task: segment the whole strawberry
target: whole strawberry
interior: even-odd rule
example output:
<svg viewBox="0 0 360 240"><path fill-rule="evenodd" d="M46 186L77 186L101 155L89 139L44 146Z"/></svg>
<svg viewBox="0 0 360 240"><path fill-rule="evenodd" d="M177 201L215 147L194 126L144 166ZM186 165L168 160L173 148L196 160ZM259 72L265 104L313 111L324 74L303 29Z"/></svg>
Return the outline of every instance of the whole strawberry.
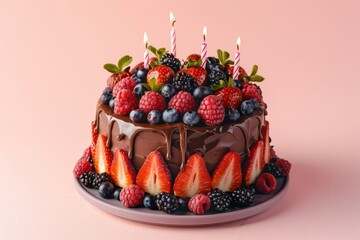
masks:
<svg viewBox="0 0 360 240"><path fill-rule="evenodd" d="M198 113L201 118L205 123L207 125L212 126L220 124L224 119L225 115L225 110L220 99L215 95L209 95L202 100L198 109Z"/></svg>
<svg viewBox="0 0 360 240"><path fill-rule="evenodd" d="M162 112L165 110L165 100L163 96L157 92L155 91L147 91L141 98L139 104L139 109L143 111L147 115L150 111L155 110Z"/></svg>
<svg viewBox="0 0 360 240"><path fill-rule="evenodd" d="M191 60L193 61L197 61L202 58L201 57L199 54L190 54L186 59L187 61Z"/></svg>
<svg viewBox="0 0 360 240"><path fill-rule="evenodd" d="M151 79L155 79L157 85L160 84L165 84L169 82L175 75L173 70L170 67L166 66L156 66L150 70L149 71L147 75L147 81L149 85Z"/></svg>
<svg viewBox="0 0 360 240"><path fill-rule="evenodd" d="M215 95L219 97L220 101L221 100L224 107L227 108L237 109L239 106L242 100L242 93L240 89L236 87L232 86L227 86L218 91L217 91Z"/></svg>
<svg viewBox="0 0 360 240"><path fill-rule="evenodd" d="M257 86L251 83L245 83L244 82L242 91L242 95L245 101L246 100L253 98L257 99L260 104L262 102L262 98L261 94L258 89Z"/></svg>
<svg viewBox="0 0 360 240"><path fill-rule="evenodd" d="M189 93L184 91L181 91L178 93L172 98L171 99L168 105L168 108L173 108L175 109L182 115L189 111L192 111L196 109L196 104L193 96Z"/></svg>
<svg viewBox="0 0 360 240"><path fill-rule="evenodd" d="M125 116L129 114L132 110L134 110L138 108L138 100L135 94L131 90L127 89L123 89L119 91L115 99L114 108L114 113L121 116Z"/></svg>
<svg viewBox="0 0 360 240"><path fill-rule="evenodd" d="M107 82L107 86L111 88L113 88L118 82L124 78L131 76L130 72L129 74L130 67L126 67L132 62L132 57L128 55L124 56L125 57L120 58L117 65L109 63L104 65L104 68L108 71L112 73L114 73L108 78Z"/></svg>
<svg viewBox="0 0 360 240"><path fill-rule="evenodd" d="M233 77L234 66L232 65L230 66L225 66L226 71L227 70L230 77ZM242 77L247 75L246 71L241 67L239 67L239 78L235 80L238 80L242 78Z"/></svg>
<svg viewBox="0 0 360 240"><path fill-rule="evenodd" d="M114 87L112 92L113 96L116 96L121 89L128 89L132 91L134 88L136 84L135 80L131 77L126 77L119 81Z"/></svg>
<svg viewBox="0 0 360 240"><path fill-rule="evenodd" d="M191 75L196 81L199 86L204 85L205 83L207 73L205 69L201 67L201 59L200 59L196 61L192 60L188 60L183 69L182 69L178 72L184 72Z"/></svg>

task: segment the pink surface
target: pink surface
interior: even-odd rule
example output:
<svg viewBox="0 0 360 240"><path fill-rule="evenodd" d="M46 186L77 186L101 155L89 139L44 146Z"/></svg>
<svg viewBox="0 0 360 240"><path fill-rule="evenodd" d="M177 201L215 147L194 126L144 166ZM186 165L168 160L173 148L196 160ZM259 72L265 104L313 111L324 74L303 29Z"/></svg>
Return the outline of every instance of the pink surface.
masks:
<svg viewBox="0 0 360 240"><path fill-rule="evenodd" d="M1 181L0 214L0 239L121 239L221 239L259 239L263 237L282 239L359 239L358 226L360 219L360 189L357 184L360 166L359 139L360 128L358 111L360 85L358 75L360 47L358 1L337 1L222 1L211 3L207 1L154 1L144 3L119 1L54 1L36 0L30 1L6 0L0 2L0 100L2 112L0 123L0 171ZM278 154L291 160L293 164L292 179L288 193L279 205L264 213L243 221L206 228L182 229L151 226L122 220L97 209L80 197L73 185L72 170L74 163L90 140L89 125L94 116L95 105L108 75L102 68L103 63L116 61L121 55L132 54L137 62L143 55L142 37L145 30L152 45L169 47L170 38L169 13L172 9L177 20L177 53L183 58L187 53L200 52L202 27L206 24L208 31L208 53L213 55L218 47L234 52L237 35L242 37L241 65L248 69L255 63L259 65L261 74L267 78L262 85L265 99L269 106L269 119L271 123L271 135Z"/></svg>

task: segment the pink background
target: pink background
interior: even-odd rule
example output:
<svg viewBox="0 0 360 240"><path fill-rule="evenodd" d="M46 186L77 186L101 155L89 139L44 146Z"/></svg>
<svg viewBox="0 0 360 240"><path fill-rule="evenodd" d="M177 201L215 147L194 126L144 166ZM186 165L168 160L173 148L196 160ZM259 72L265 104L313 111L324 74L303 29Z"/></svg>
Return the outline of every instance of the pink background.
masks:
<svg viewBox="0 0 360 240"><path fill-rule="evenodd" d="M126 239L235 239L305 239L359 239L358 227L360 210L359 172L360 168L359 137L359 53L359 4L357 0L329 1L322 0L286 1L161 1L114 1L1 0L0 5L0 101L2 113L0 124L0 193L0 239ZM271 123L271 135L278 154L292 161L293 167L290 190L281 203L271 210L246 220L214 227L189 229L165 228L135 223L111 216L94 207L81 198L72 184L72 167L90 141L90 123L94 118L96 102L104 86L108 74L101 66L107 62L116 62L121 55L130 54L139 62L143 53L142 37L145 30L152 45L169 47L169 13L172 9L176 18L178 55L183 58L200 50L202 28L206 24L208 31L208 52L214 55L217 48L235 51L236 36L241 35L242 66L249 70L253 64L257 63L266 79L261 85L269 108L269 119Z"/></svg>

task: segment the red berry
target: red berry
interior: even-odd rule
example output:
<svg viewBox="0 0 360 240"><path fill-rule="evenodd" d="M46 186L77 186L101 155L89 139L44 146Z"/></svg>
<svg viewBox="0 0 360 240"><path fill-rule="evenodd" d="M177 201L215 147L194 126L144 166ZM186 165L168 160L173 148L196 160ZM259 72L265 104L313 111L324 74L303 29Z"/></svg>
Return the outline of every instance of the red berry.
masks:
<svg viewBox="0 0 360 240"><path fill-rule="evenodd" d="M145 193L136 185L132 185L130 186L125 188L121 190L120 195L120 200L122 204L126 207L131 208L129 207L134 207L138 206L142 204Z"/></svg>
<svg viewBox="0 0 360 240"><path fill-rule="evenodd" d="M190 211L198 215L202 215L203 214L210 209L211 204L210 199L207 195L202 194L198 194L194 196L189 200L188 207Z"/></svg>
<svg viewBox="0 0 360 240"><path fill-rule="evenodd" d="M131 77L128 77L124 78L115 85L112 92L113 96L117 96L118 92L123 89L128 89L132 91L134 88L136 84L135 80Z"/></svg>
<svg viewBox="0 0 360 240"><path fill-rule="evenodd" d="M74 175L78 178L79 178L81 174L91 171L92 171L92 167L89 162L85 158L81 158L76 164L73 170Z"/></svg>
<svg viewBox="0 0 360 240"><path fill-rule="evenodd" d="M243 86L242 93L244 100L250 99L252 98L256 98L260 104L262 101L262 97L256 85L249 83L245 83Z"/></svg>
<svg viewBox="0 0 360 240"><path fill-rule="evenodd" d="M187 58L187 60L190 60L197 61L202 57L198 54L190 54Z"/></svg>
<svg viewBox="0 0 360 240"><path fill-rule="evenodd" d="M154 78L155 80L156 85L163 84L165 84L169 82L171 78L173 78L175 75L174 71L169 67L164 65L160 66L157 66L155 67L150 70L149 71L147 75L147 83L150 84L150 80Z"/></svg>
<svg viewBox="0 0 360 240"><path fill-rule="evenodd" d="M290 173L291 167L292 166L290 162L284 159L279 159L273 164L279 169L282 176L286 176L287 175Z"/></svg>
<svg viewBox="0 0 360 240"><path fill-rule="evenodd" d="M90 147L86 148L83 154L83 158L86 159L88 159L91 155L92 157L91 150L91 146L88 146Z"/></svg>
<svg viewBox="0 0 360 240"><path fill-rule="evenodd" d="M110 76L107 80L107 86L111 88L113 88L118 82L124 78L129 77L130 77L130 73L128 72L122 72L120 73L115 73Z"/></svg>
<svg viewBox="0 0 360 240"><path fill-rule="evenodd" d="M258 192L263 193L267 194L273 192L275 189L277 184L276 179L272 174L268 173L262 173L264 174L260 175L256 181L256 185L255 185Z"/></svg>
<svg viewBox="0 0 360 240"><path fill-rule="evenodd" d="M225 110L220 100L217 96L213 95L209 95L203 99L198 109L198 113L200 117L204 120L205 124L211 126L219 124L224 120L225 114Z"/></svg>
<svg viewBox="0 0 360 240"><path fill-rule="evenodd" d="M140 98L139 109L141 110L146 114L153 110L157 110L161 112L163 112L165 109L165 100L162 95L154 91L148 91Z"/></svg>
<svg viewBox="0 0 360 240"><path fill-rule="evenodd" d="M189 111L192 111L196 109L196 104L194 98L190 93L182 91L181 91L175 95L170 101L168 105L168 108L173 108L175 109L182 115Z"/></svg>
<svg viewBox="0 0 360 240"><path fill-rule="evenodd" d="M225 87L215 93L219 97L223 104L225 108L229 108L236 109L238 108L242 100L242 93L240 89L236 87L231 86Z"/></svg>
<svg viewBox="0 0 360 240"><path fill-rule="evenodd" d="M273 148L272 146L270 149L270 159L276 158L276 153L274 149Z"/></svg>
<svg viewBox="0 0 360 240"><path fill-rule="evenodd" d="M124 116L128 115L131 111L137 109L138 107L138 100L136 96L131 90L127 89L123 89L121 90L120 90L115 99L114 112L115 114L119 115Z"/></svg>

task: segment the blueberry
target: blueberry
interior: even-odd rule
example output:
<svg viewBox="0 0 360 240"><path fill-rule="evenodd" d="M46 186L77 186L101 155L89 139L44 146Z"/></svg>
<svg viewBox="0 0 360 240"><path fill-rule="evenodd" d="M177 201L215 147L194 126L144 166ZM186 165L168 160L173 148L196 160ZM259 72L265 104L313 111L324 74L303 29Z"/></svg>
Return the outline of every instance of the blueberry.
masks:
<svg viewBox="0 0 360 240"><path fill-rule="evenodd" d="M218 59L214 57L207 57L206 62L206 64L210 65L215 64L219 64L219 59Z"/></svg>
<svg viewBox="0 0 360 240"><path fill-rule="evenodd" d="M250 99L249 100L253 105L254 109L260 108L259 107L259 103L257 99L255 98Z"/></svg>
<svg viewBox="0 0 360 240"><path fill-rule="evenodd" d="M134 87L133 91L138 98L142 98L140 97L144 95L146 91L149 91L140 83L139 83Z"/></svg>
<svg viewBox="0 0 360 240"><path fill-rule="evenodd" d="M174 123L178 121L180 116L179 112L175 109L171 108L166 110L162 113L162 118L165 123Z"/></svg>
<svg viewBox="0 0 360 240"><path fill-rule="evenodd" d="M178 208L179 210L188 211L188 205L189 199L185 198L178 198Z"/></svg>
<svg viewBox="0 0 360 240"><path fill-rule="evenodd" d="M109 104L110 108L114 109L115 99L115 97L112 97L109 102Z"/></svg>
<svg viewBox="0 0 360 240"><path fill-rule="evenodd" d="M112 183L110 182L103 182L99 187L98 191L101 197L106 198L111 198L113 197L114 187Z"/></svg>
<svg viewBox="0 0 360 240"><path fill-rule="evenodd" d="M146 82L146 78L149 70L146 68L138 68L136 74L136 76L144 82Z"/></svg>
<svg viewBox="0 0 360 240"><path fill-rule="evenodd" d="M112 89L110 88L105 88L103 91L102 96L101 94L101 98L102 102L107 103L109 103L110 99L111 101L112 95Z"/></svg>
<svg viewBox="0 0 360 240"><path fill-rule="evenodd" d="M234 87L236 87L240 89L244 88L243 87L242 83L238 80L234 80Z"/></svg>
<svg viewBox="0 0 360 240"><path fill-rule="evenodd" d="M144 207L154 210L158 209L157 208L157 206L155 202L155 198L150 195L146 195L144 198L143 203Z"/></svg>
<svg viewBox="0 0 360 240"><path fill-rule="evenodd" d="M176 94L176 90L174 86L171 84L166 84L162 87L161 92L161 94L164 98L169 99L170 99Z"/></svg>
<svg viewBox="0 0 360 240"><path fill-rule="evenodd" d="M183 122L186 124L191 126L195 126L195 125L199 124L200 120L200 118L196 111L189 111L185 113L183 117Z"/></svg>
<svg viewBox="0 0 360 240"><path fill-rule="evenodd" d="M129 115L130 119L134 122L138 122L139 123L144 122L146 121L146 117L145 113L141 110L137 109L138 110L132 110Z"/></svg>
<svg viewBox="0 0 360 240"><path fill-rule="evenodd" d="M134 75L131 76L134 80L136 84L145 83L143 81L134 74Z"/></svg>
<svg viewBox="0 0 360 240"><path fill-rule="evenodd" d="M219 64L211 64L208 66L206 66L207 70L210 71L219 71L225 73L226 71L224 67Z"/></svg>
<svg viewBox="0 0 360 240"><path fill-rule="evenodd" d="M254 107L250 100L246 100L241 103L240 110L242 115L249 115L253 113L254 111Z"/></svg>
<svg viewBox="0 0 360 240"><path fill-rule="evenodd" d="M226 109L226 116L227 120L232 121L237 121L240 117L240 112L238 110L230 108Z"/></svg>
<svg viewBox="0 0 360 240"><path fill-rule="evenodd" d="M213 94L213 92L210 87L204 86L200 86L198 87L193 91L193 95L197 103L199 103L203 100L202 99L209 95Z"/></svg>
<svg viewBox="0 0 360 240"><path fill-rule="evenodd" d="M116 188L113 193L113 198L116 200L120 200L120 196L121 188Z"/></svg>
<svg viewBox="0 0 360 240"><path fill-rule="evenodd" d="M161 119L161 112L157 110L153 110L149 112L147 116L147 118L148 122L152 124L156 124L160 123Z"/></svg>

